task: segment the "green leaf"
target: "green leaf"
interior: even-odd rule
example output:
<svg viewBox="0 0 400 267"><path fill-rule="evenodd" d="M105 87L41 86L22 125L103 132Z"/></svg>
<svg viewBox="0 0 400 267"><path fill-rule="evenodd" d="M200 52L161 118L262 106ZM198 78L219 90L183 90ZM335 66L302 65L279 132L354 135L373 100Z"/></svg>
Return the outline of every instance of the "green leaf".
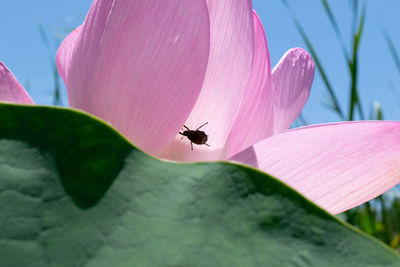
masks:
<svg viewBox="0 0 400 267"><path fill-rule="evenodd" d="M68 109L34 106L23 106L0 104L0 115L0 257L2 266L69 266L291 266L399 266L400 258L384 245L362 234L338 220L274 178L252 168L225 162L182 164L158 160L135 148L113 129L102 122L86 114Z"/></svg>

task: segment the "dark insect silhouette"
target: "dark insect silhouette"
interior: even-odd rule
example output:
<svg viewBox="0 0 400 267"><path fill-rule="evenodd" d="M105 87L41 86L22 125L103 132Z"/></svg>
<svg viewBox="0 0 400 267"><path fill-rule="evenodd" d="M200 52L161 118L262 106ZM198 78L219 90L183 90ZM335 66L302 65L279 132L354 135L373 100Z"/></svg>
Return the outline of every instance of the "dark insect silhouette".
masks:
<svg viewBox="0 0 400 267"><path fill-rule="evenodd" d="M182 132L180 132L178 133L184 136L180 139L182 140L184 137L185 136L190 140L191 150L193 150L193 143L197 144L198 145L203 145L203 144L208 146L210 145L206 143L208 139L208 135L203 131L199 131L199 129L208 124L208 122L206 122L195 130L191 130L186 126L185 125L182 127L186 128L186 130Z"/></svg>

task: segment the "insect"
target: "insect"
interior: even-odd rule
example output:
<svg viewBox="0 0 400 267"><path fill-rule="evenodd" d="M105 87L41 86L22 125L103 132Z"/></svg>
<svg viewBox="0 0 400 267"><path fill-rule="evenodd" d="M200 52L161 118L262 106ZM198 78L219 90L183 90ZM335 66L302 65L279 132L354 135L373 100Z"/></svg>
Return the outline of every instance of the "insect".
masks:
<svg viewBox="0 0 400 267"><path fill-rule="evenodd" d="M191 130L186 126L185 125L182 127L186 128L186 130L182 132L178 132L183 136L181 139L181 140L186 136L190 141L191 146L191 150L193 150L193 143L197 144L198 145L203 145L203 144L208 146L210 145L206 143L208 139L208 135L203 131L199 131L199 129L208 124L208 122L206 122L195 130Z"/></svg>

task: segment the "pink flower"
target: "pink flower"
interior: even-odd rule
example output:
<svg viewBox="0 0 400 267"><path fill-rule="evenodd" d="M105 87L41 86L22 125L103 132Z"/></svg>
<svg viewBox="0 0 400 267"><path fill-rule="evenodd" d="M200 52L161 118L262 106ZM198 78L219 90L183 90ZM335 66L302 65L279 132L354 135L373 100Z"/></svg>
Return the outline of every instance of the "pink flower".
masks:
<svg viewBox="0 0 400 267"><path fill-rule="evenodd" d="M308 53L299 48L288 50L271 73L269 56L264 30L258 17L252 10L251 0L149 0L145 1L125 0L95 0L83 25L79 27L64 40L57 54L57 66L68 90L69 103L72 107L84 110L103 119L115 127L137 146L154 156L181 161L230 160L242 162L256 167L277 177L332 213L337 213L353 207L373 198L399 183L400 135L400 122L348 122L312 126L291 130L287 130L299 114L307 99L314 75L314 64ZM5 67L0 65L0 101L31 103L29 96ZM194 129L207 122L201 130L208 134L208 145L196 145L191 151L189 139L179 134L183 125Z"/></svg>
<svg viewBox="0 0 400 267"><path fill-rule="evenodd" d="M13 103L28 104L35 104L31 98L24 88L20 84L13 75L1 61L0 63L0 101L3 102Z"/></svg>

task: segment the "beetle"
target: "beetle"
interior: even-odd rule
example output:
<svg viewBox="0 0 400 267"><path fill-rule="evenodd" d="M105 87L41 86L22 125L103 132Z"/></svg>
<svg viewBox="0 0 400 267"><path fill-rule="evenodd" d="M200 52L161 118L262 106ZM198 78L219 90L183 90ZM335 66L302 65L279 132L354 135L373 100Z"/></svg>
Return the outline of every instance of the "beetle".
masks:
<svg viewBox="0 0 400 267"><path fill-rule="evenodd" d="M209 123L207 122L206 122L195 130L191 130L186 126L185 125L183 126L186 130L182 132L178 132L183 136L181 139L181 140L186 136L190 141L191 146L191 150L193 150L193 143L197 144L198 145L203 145L203 144L208 146L210 145L206 143L208 140L208 136L204 131L200 131L198 130Z"/></svg>

